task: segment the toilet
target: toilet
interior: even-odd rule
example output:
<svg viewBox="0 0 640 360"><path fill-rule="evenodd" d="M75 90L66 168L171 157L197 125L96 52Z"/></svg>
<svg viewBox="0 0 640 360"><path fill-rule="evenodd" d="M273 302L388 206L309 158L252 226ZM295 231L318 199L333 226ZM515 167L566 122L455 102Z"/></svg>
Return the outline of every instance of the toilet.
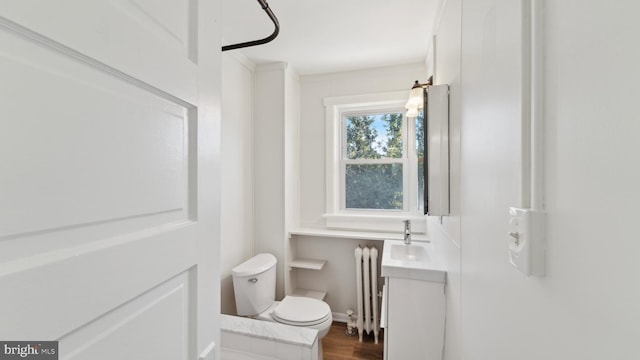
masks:
<svg viewBox="0 0 640 360"><path fill-rule="evenodd" d="M237 311L238 315L252 317L256 319L281 323L287 325L311 328L318 330L318 347L321 355L321 340L329 332L332 322L332 314L329 305L321 300L307 297L287 296L281 301L275 301L276 273L275 267L277 260L273 254L263 253L255 256L233 268L232 273Z"/></svg>

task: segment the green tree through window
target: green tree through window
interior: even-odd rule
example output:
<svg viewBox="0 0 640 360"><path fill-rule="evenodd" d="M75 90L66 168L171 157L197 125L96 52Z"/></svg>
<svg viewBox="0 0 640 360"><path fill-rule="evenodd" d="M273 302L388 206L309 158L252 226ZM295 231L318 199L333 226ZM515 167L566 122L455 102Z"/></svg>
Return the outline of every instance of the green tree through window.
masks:
<svg viewBox="0 0 640 360"><path fill-rule="evenodd" d="M345 161L345 203L347 209L370 209L403 210L403 117L402 113L384 113L382 114L360 114L346 117L346 151L345 158L352 161Z"/></svg>

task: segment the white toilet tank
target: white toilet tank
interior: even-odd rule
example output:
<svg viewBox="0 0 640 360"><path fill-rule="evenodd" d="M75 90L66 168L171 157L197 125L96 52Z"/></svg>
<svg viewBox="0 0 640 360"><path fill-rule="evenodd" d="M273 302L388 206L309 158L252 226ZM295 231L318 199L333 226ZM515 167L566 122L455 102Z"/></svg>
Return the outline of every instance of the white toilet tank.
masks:
<svg viewBox="0 0 640 360"><path fill-rule="evenodd" d="M247 316L258 315L272 305L275 300L275 292L276 278L275 267L277 260L274 255L267 253L263 253L255 256L233 268L232 273L237 311L239 316Z"/></svg>

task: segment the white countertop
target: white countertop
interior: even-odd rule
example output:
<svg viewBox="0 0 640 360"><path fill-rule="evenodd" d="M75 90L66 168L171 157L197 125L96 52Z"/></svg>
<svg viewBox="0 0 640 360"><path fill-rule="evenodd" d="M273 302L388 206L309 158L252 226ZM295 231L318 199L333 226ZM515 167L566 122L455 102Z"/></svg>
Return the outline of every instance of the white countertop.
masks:
<svg viewBox="0 0 640 360"><path fill-rule="evenodd" d="M255 337L281 342L308 347L312 347L317 340L318 331L310 328L293 326L272 322L222 314L221 317L221 330L240 334Z"/></svg>

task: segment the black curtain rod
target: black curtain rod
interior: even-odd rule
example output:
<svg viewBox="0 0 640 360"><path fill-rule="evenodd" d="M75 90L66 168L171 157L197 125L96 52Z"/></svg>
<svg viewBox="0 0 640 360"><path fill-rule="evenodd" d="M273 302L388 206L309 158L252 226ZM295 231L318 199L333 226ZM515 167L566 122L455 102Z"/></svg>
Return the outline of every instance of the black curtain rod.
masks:
<svg viewBox="0 0 640 360"><path fill-rule="evenodd" d="M269 7L266 0L257 0L260 4L262 8L273 22L275 26L274 32L269 36L263 39L234 44L225 46L222 47L222 51L226 51L241 48L259 45L265 44L271 41L276 38L279 32L280 28L278 20L275 15Z"/></svg>

